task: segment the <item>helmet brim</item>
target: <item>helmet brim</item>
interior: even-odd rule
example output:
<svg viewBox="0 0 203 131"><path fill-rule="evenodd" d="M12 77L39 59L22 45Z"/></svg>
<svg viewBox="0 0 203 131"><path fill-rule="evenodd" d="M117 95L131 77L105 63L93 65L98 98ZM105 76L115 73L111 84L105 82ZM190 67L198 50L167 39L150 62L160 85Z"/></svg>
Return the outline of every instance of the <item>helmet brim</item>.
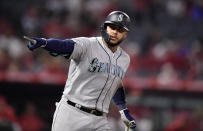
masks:
<svg viewBox="0 0 203 131"><path fill-rule="evenodd" d="M104 24L112 24L117 25L123 28L127 31L129 31L129 29L124 25L120 23L113 21L105 21Z"/></svg>

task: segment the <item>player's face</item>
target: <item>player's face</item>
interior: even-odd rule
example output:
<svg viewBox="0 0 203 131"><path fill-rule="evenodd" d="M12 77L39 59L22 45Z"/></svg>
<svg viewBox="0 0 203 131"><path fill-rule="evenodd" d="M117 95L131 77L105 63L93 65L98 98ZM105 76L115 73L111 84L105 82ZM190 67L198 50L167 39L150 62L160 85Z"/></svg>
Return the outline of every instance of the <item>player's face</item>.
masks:
<svg viewBox="0 0 203 131"><path fill-rule="evenodd" d="M108 34L109 34L110 38L110 42L114 44L115 42L115 44L126 37L128 32L123 28L117 25L112 24L108 24L106 29Z"/></svg>

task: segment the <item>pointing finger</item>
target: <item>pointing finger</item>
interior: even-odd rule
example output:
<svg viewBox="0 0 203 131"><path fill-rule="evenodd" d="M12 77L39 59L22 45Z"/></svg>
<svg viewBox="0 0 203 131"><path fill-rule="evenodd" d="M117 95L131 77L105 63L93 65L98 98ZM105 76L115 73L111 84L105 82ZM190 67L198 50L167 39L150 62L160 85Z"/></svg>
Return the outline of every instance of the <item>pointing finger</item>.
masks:
<svg viewBox="0 0 203 131"><path fill-rule="evenodd" d="M37 41L26 36L23 37L23 38L29 41L33 44L36 44Z"/></svg>

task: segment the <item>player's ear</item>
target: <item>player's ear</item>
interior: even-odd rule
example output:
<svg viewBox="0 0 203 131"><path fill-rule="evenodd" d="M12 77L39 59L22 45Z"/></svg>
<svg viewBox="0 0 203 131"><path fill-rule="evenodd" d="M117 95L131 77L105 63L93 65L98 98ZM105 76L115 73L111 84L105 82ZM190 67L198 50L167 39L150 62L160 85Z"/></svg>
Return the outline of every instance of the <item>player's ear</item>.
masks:
<svg viewBox="0 0 203 131"><path fill-rule="evenodd" d="M123 32L123 38L124 40L127 36L128 32Z"/></svg>

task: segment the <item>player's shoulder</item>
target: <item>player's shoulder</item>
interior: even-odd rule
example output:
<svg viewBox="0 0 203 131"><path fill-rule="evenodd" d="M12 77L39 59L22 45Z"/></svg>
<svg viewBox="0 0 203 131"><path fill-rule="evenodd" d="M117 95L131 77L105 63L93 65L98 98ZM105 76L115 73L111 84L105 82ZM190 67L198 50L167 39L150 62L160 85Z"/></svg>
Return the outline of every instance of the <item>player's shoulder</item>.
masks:
<svg viewBox="0 0 203 131"><path fill-rule="evenodd" d="M124 50L121 48L120 48L122 53L122 57L127 61L130 62L130 57L128 53Z"/></svg>
<svg viewBox="0 0 203 131"><path fill-rule="evenodd" d="M75 37L77 38L72 38L73 41L77 43L81 43L88 44L89 43L90 44L94 42L95 40L96 42L96 37Z"/></svg>
<svg viewBox="0 0 203 131"><path fill-rule="evenodd" d="M125 51L121 48L120 47L121 53L121 57L119 59L122 63L122 64L124 67L125 71L126 71L130 63L130 57L126 51Z"/></svg>

